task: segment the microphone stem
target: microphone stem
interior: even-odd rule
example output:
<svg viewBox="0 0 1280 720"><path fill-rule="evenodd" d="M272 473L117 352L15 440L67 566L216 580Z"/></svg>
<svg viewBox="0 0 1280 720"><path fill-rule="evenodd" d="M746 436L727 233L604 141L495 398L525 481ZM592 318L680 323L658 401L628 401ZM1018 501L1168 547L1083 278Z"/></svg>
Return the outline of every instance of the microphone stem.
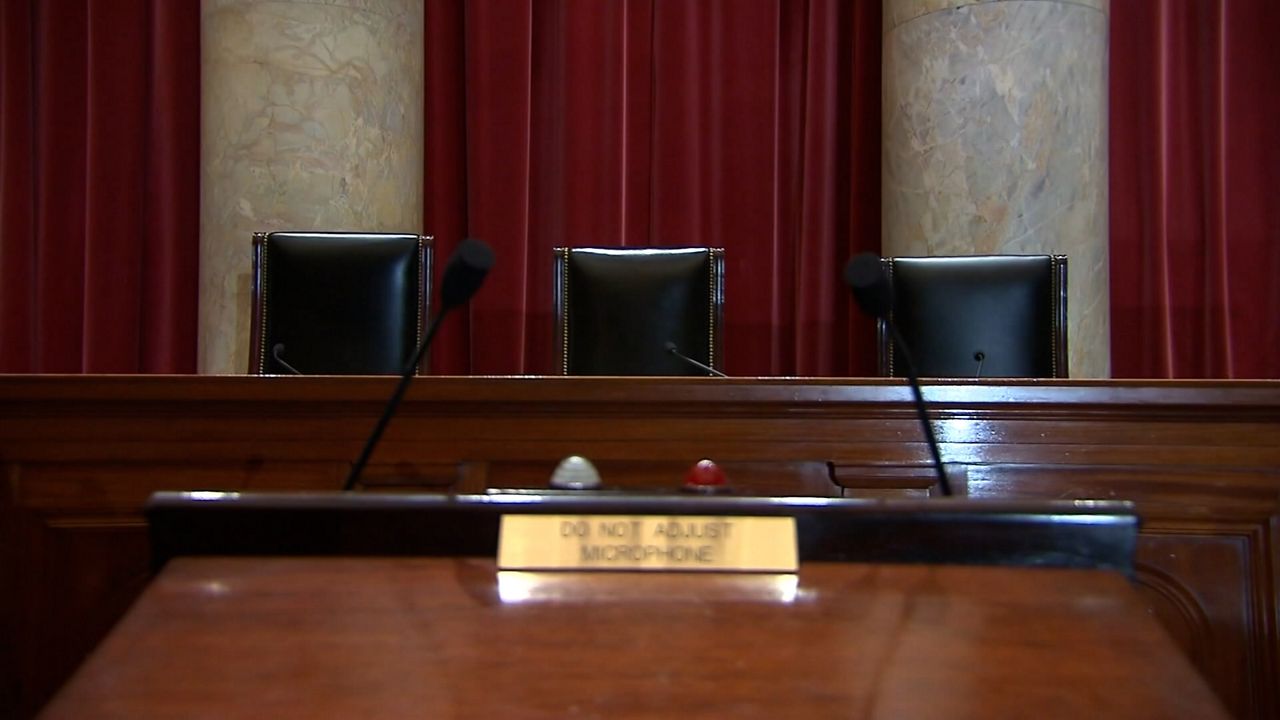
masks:
<svg viewBox="0 0 1280 720"><path fill-rule="evenodd" d="M359 457L353 465L343 488L344 491L352 490L358 481L360 476L380 438L403 397L425 350L430 344L439 327L443 318L451 308L446 305L431 323L426 334L403 371L398 384L393 394L366 443Z"/></svg>
<svg viewBox="0 0 1280 720"><path fill-rule="evenodd" d="M726 374L706 364L678 352L673 352L677 357L702 370L709 375L716 377L724 378L728 377Z"/></svg>
<svg viewBox="0 0 1280 720"><path fill-rule="evenodd" d="M909 381L914 398L914 402L919 419L922 426L933 461L942 495L951 497L952 491L941 457L937 441L931 424L914 364L907 349L907 345L901 336L895 324L886 318L886 322L898 349L902 354Z"/></svg>
<svg viewBox="0 0 1280 720"><path fill-rule="evenodd" d="M680 352L677 346L673 342L668 342L667 347L668 352L682 361L700 369L712 376L723 378L727 378L728 375L714 368Z"/></svg>

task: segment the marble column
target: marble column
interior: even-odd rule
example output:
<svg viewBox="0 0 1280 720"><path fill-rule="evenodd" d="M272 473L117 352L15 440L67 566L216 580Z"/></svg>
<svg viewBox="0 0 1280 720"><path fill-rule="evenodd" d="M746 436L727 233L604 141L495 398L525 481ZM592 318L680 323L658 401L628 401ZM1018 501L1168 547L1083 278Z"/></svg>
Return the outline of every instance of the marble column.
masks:
<svg viewBox="0 0 1280 720"><path fill-rule="evenodd" d="M895 256L1056 253L1068 255L1069 368L1072 378L1109 376L1107 97L1108 0L884 0L883 99L883 254Z"/></svg>
<svg viewBox="0 0 1280 720"><path fill-rule="evenodd" d="M252 232L280 230L422 231L424 11L420 0L202 0L202 198L201 217L199 370L203 373L246 373L249 342Z"/></svg>

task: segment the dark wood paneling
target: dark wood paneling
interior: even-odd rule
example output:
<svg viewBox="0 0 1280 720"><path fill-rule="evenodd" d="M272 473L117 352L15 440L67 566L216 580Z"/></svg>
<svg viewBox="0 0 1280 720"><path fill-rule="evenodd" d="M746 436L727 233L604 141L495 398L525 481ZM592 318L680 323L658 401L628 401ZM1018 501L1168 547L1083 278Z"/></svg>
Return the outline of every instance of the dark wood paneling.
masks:
<svg viewBox="0 0 1280 720"><path fill-rule="evenodd" d="M1256 655L1263 649L1249 640L1251 636L1267 637L1267 624L1258 606L1251 561L1257 554L1258 528L1220 526L1216 528L1203 526L1178 529L1166 527L1149 528L1141 539L1136 560L1136 579L1156 616L1191 657L1214 658L1214 664L1200 667L1202 672L1222 695L1241 699L1244 704L1236 710L1243 717L1267 717L1255 701L1261 689L1249 669L1264 664Z"/></svg>
<svg viewBox="0 0 1280 720"><path fill-rule="evenodd" d="M18 575L24 580L19 586L17 639L24 699L29 703L43 699L71 673L128 608L150 579L146 527L136 516L62 515L24 523L29 554L18 560Z"/></svg>
<svg viewBox="0 0 1280 720"><path fill-rule="evenodd" d="M164 489L337 490L394 385L394 378L248 377L0 376L0 461L7 489L0 501L0 612L0 674L0 716L27 714L39 706L136 593L146 558L138 509L152 491ZM1280 498L1280 384L1271 382L953 381L926 385L942 450L958 487L975 498L1134 500L1144 520L1136 582L1158 617L1238 718L1280 717L1276 586L1280 557L1275 539ZM459 490L537 486L564 455L591 457L613 486L661 489L678 487L688 466L704 456L721 463L742 492L869 497L926 495L932 476L907 388L895 380L556 378L421 378L410 390L365 476L368 490Z"/></svg>
<svg viewBox="0 0 1280 720"><path fill-rule="evenodd" d="M31 694L23 688L24 679L19 662L19 648L24 646L18 640L20 613L18 588L22 580L18 560L30 554L29 549L21 544L23 536L19 527L22 520L13 502L15 482L11 476L15 471L11 465L0 469L0 541L0 717L9 717L14 715Z"/></svg>

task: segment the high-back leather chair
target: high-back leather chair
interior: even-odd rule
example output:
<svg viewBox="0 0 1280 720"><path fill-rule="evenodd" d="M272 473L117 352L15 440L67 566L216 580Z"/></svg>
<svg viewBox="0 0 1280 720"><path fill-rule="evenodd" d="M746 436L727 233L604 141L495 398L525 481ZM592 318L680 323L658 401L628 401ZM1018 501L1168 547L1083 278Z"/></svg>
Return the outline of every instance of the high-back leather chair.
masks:
<svg viewBox="0 0 1280 720"><path fill-rule="evenodd" d="M557 371L569 375L704 375L709 374L669 352L669 342L681 353L718 370L722 364L723 248L555 248L555 300Z"/></svg>
<svg viewBox="0 0 1280 720"><path fill-rule="evenodd" d="M292 368L302 374L400 374L420 341L427 315L432 256L432 237L413 234L333 232L276 232L254 234L252 334L249 369L250 374L290 374Z"/></svg>
<svg viewBox="0 0 1280 720"><path fill-rule="evenodd" d="M920 377L1014 377L1067 378L1067 257L1062 255L990 255L972 256L881 258L893 288L894 302L891 316L909 349ZM879 322L879 365L881 376L899 376L905 373L884 321Z"/></svg>

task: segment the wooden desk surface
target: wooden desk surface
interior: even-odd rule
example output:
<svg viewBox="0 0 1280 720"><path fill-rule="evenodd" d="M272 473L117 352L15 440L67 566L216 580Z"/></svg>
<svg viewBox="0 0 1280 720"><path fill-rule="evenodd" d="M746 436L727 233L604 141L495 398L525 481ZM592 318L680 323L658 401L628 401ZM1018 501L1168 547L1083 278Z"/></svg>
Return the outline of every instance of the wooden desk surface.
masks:
<svg viewBox="0 0 1280 720"><path fill-rule="evenodd" d="M389 377L81 376L0 376L0 717L24 719L35 714L122 616L151 578L143 503L156 490L327 491L339 488L396 383ZM1280 713L1280 381L1016 380L935 380L925 384L937 435L962 495L997 500L1114 499L1134 501L1142 518L1134 582L1147 606L1236 718L1274 720ZM909 391L900 380L819 378L423 377L416 381L363 476L369 490L478 493L490 488L543 487L559 460L572 453L590 457L613 486L650 490L674 487L694 461L709 456L725 468L735 486L751 494L922 498L935 480Z"/></svg>
<svg viewBox="0 0 1280 720"><path fill-rule="evenodd" d="M171 563L43 713L45 718L248 717L438 718L835 717L868 718L1226 718L1222 706L1119 575L1099 571L807 563L798 575L740 575L497 573L489 560L398 558L181 558Z"/></svg>

